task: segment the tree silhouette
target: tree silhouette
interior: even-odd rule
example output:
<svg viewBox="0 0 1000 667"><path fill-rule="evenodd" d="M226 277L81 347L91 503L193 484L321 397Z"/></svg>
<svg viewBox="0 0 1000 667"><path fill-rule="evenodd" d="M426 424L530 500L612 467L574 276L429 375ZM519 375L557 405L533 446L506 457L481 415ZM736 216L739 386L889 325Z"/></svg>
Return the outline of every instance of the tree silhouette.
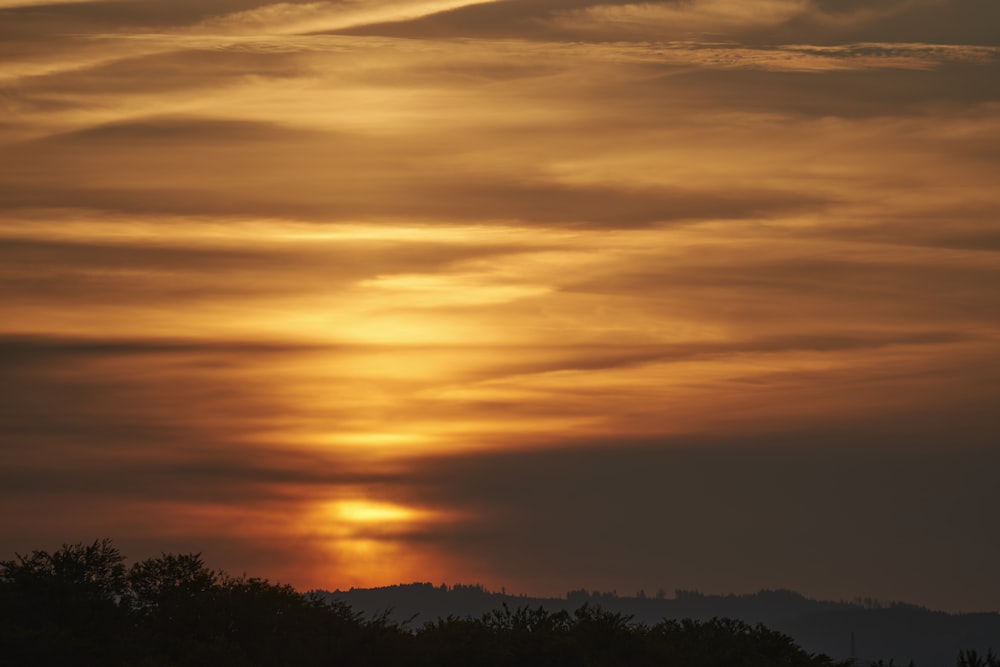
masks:
<svg viewBox="0 0 1000 667"><path fill-rule="evenodd" d="M591 605L602 596L592 596L574 612L550 612L542 607L502 607L478 618L450 616L412 629L390 622L388 613L367 619L343 603L301 594L291 587L248 576L233 577L207 567L199 554L162 554L127 567L121 554L108 539L86 544L64 545L55 552L36 551L0 563L0 662L11 665L141 667L285 667L331 666L404 667L833 667L836 663L826 656L807 654L787 636L762 626L719 617L707 621L665 620L651 626L635 623L632 616ZM1000 667L995 655L964 651L958 655L957 667Z"/></svg>
<svg viewBox="0 0 1000 667"><path fill-rule="evenodd" d="M127 624L127 609L121 602L128 596L126 570L123 557L110 540L104 539L88 544L65 544L53 553L37 550L26 556L16 555L16 560L0 561L0 579L3 583L3 602L0 606L0 634L12 664L82 664L80 656L88 656L94 661L112 664L121 659L122 634Z"/></svg>
<svg viewBox="0 0 1000 667"><path fill-rule="evenodd" d="M990 649L984 656L973 650L960 651L956 664L959 667L1000 667L1000 657L995 656Z"/></svg>

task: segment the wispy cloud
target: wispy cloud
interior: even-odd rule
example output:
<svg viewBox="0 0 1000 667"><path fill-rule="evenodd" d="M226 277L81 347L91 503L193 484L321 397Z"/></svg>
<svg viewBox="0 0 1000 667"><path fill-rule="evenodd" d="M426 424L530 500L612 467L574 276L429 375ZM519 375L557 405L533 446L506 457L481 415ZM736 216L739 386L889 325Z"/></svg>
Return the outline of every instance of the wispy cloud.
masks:
<svg viewBox="0 0 1000 667"><path fill-rule="evenodd" d="M605 42L611 40L666 41L684 39L722 39L731 43L767 45L786 43L841 44L853 42L914 42L998 45L997 36L986 27L1000 12L991 0L970 0L962 4L943 0L879 0L872 2L833 2L825 0L772 0L750 4L723 0L662 0L655 2L634 2L627 0L507 0L501 3L476 4L406 21L397 20L349 30L360 33L418 37L503 37L568 41L588 40Z"/></svg>
<svg viewBox="0 0 1000 667"><path fill-rule="evenodd" d="M228 34L292 34L336 30L380 22L408 20L472 4L471 0L344 0L337 2L276 3L206 20L197 28L202 31Z"/></svg>
<svg viewBox="0 0 1000 667"><path fill-rule="evenodd" d="M48 7L68 4L85 3L95 3L99 0L0 0L0 10L27 7Z"/></svg>
<svg viewBox="0 0 1000 667"><path fill-rule="evenodd" d="M608 35L644 35L655 38L712 37L723 37L735 30L745 30L782 23L805 13L809 7L807 0L768 0L750 4L736 0L697 0L693 2L673 2L597 5L557 14L556 22L562 29L603 32Z"/></svg>

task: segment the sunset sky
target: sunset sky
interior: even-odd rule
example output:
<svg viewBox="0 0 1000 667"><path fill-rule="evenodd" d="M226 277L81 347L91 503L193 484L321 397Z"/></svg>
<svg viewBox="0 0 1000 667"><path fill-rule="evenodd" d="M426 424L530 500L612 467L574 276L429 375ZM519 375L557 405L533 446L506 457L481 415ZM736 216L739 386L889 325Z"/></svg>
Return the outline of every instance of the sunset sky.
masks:
<svg viewBox="0 0 1000 667"><path fill-rule="evenodd" d="M110 536L130 558L199 550L210 565L312 589L418 582L476 583L528 594L560 595L571 589L731 592L787 587L815 597L899 599L954 611L1000 608L1000 2L993 0L345 0L270 3L264 0L0 0L0 556Z"/></svg>

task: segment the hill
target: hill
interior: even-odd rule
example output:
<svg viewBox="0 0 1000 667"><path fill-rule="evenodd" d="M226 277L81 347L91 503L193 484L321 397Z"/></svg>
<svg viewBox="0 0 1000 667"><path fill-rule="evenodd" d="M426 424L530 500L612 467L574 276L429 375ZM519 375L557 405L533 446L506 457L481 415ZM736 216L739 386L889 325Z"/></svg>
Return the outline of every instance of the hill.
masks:
<svg viewBox="0 0 1000 667"><path fill-rule="evenodd" d="M982 653L1000 648L1000 613L951 614L902 603L883 604L873 601L840 602L813 600L788 590L762 591L754 594L717 596L677 590L672 598L665 595L623 597L616 594L583 590L569 592L565 598L540 598L489 591L477 585L435 586L427 582L384 587L331 592L319 591L322 596L347 604L371 617L387 614L390 620L418 627L437 618L479 616L502 607L542 607L549 611L572 611L586 604L633 617L634 621L651 625L663 619L692 619L731 618L753 624L760 623L787 635L808 652L826 654L836 659L856 658L865 664L881 659L905 665L912 661L919 667L941 667L954 665L960 650L975 650Z"/></svg>

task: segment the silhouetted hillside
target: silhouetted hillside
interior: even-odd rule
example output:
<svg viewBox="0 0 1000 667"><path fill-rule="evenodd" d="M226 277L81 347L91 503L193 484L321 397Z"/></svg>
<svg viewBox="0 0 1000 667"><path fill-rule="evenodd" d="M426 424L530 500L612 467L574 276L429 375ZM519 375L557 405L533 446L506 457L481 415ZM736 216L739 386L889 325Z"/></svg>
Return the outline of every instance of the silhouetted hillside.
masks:
<svg viewBox="0 0 1000 667"><path fill-rule="evenodd" d="M810 600L790 590L764 591L750 595L716 596L678 590L673 597L655 596L621 597L613 593L572 591L564 598L535 598L488 591L479 586L435 586L426 582L378 588L320 593L325 597L349 604L352 608L369 615L388 614L390 619L416 627L440 617L477 617L503 605L541 607L553 612L571 611L587 604L632 617L634 621L651 625L664 619L690 619L702 621L714 618L733 618L752 624L760 623L792 637L806 652L827 654L837 659L851 659L852 633L858 659L866 663L882 658L904 665L912 660L920 667L941 667L954 665L960 650L986 651L1000 649L1000 613L950 614L904 604L852 603Z"/></svg>
<svg viewBox="0 0 1000 667"><path fill-rule="evenodd" d="M767 628L729 619L664 621L651 625L637 624L626 615L586 604L570 613L523 606L513 609L504 605L477 618L453 617L412 627L400 626L383 617L368 618L329 596L326 600L257 578L233 577L206 567L197 554L177 555L165 554L126 566L124 556L107 540L65 546L54 552L38 551L0 562L0 665L43 667L330 667L657 667L836 667L829 657L806 653L787 636ZM463 598L489 597L477 588L438 592Z"/></svg>
<svg viewBox="0 0 1000 667"><path fill-rule="evenodd" d="M222 666L279 666L506 667L837 667L826 652L847 658L853 632L861 658L915 659L921 667L1000 667L1000 661L987 652L1000 634L998 614L950 615L907 605L880 606L812 601L785 590L721 597L680 592L675 596L621 598L614 594L574 591L564 599L539 599L492 593L477 586L436 587L426 584L304 595L287 586L244 576L234 577L207 567L198 554L165 554L129 565L108 539L0 560L0 665L125 667Z"/></svg>

